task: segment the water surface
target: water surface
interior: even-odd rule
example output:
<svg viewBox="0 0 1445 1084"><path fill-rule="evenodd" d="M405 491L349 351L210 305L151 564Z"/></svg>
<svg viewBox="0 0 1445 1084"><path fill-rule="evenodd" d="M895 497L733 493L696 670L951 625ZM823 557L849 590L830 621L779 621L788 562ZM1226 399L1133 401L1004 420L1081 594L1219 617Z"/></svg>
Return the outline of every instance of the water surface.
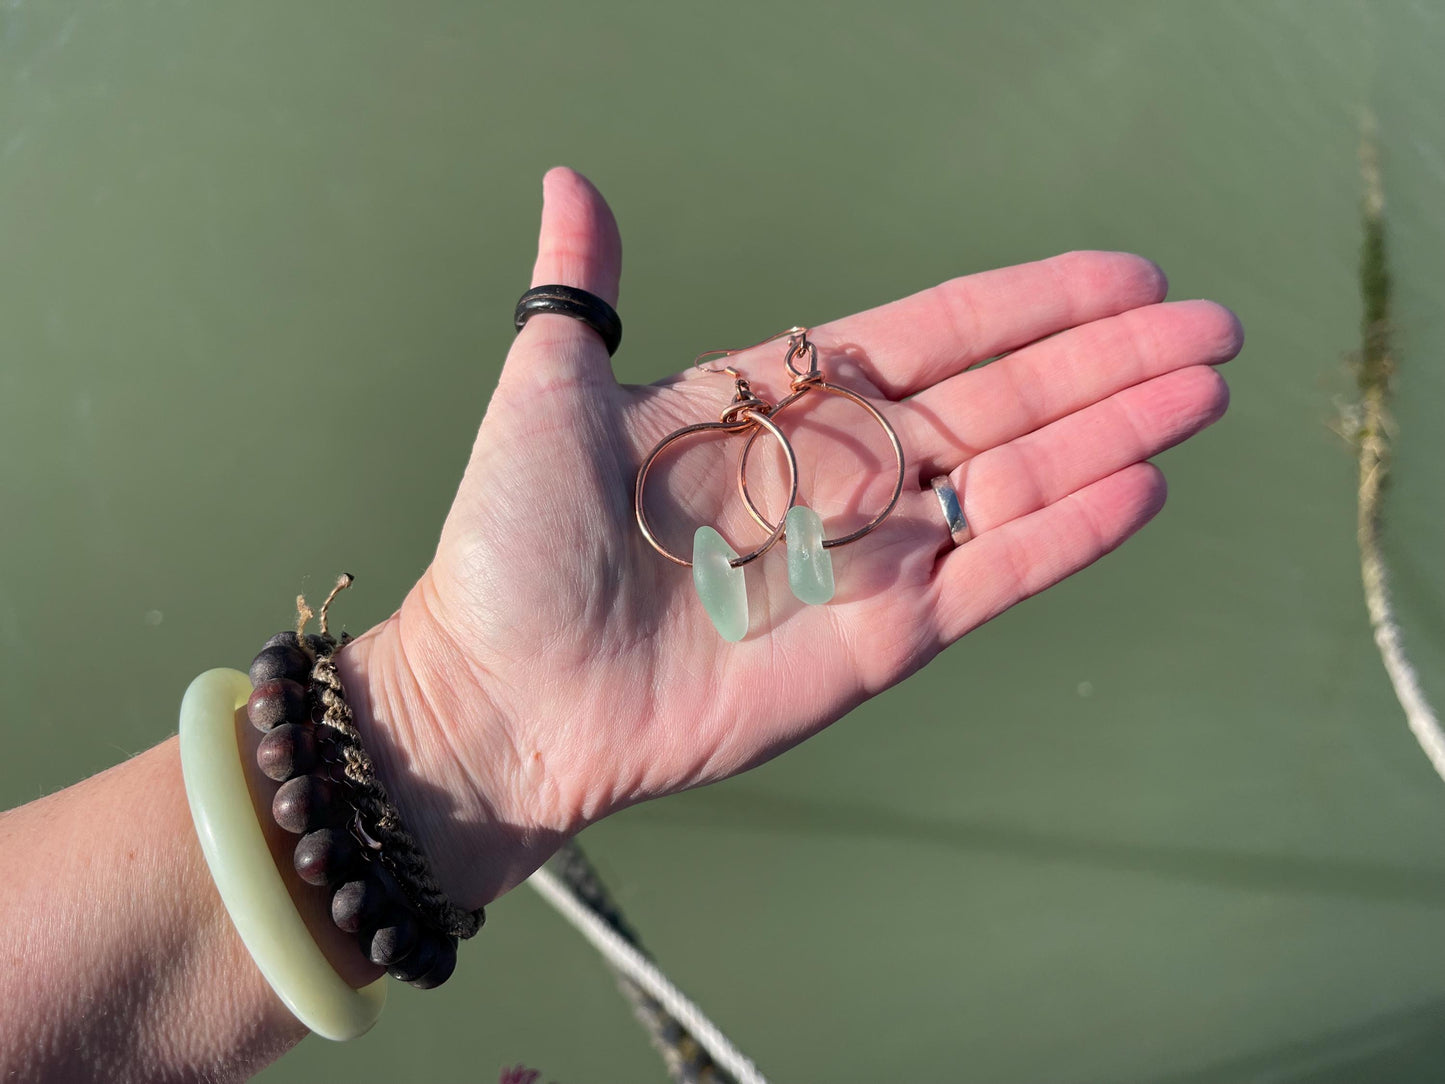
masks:
<svg viewBox="0 0 1445 1084"><path fill-rule="evenodd" d="M510 336L509 312L530 271L541 172L560 161L587 171L615 203L626 240L624 379L653 380L708 346L829 318L956 274L1078 247L1132 248L1165 265L1176 297L1212 296L1236 308L1249 332L1226 421L1162 459L1171 504L1146 533L1094 569L971 636L929 670L773 765L729 784L629 812L589 832L586 842L657 956L774 1079L804 1081L1434 1081L1445 1071L1445 790L1410 739L1372 646L1357 581L1352 456L1331 426L1352 387L1344 360L1357 343L1358 135L1362 108L1380 122L1399 309L1398 464L1385 515L1406 634L1436 703L1444 702L1445 200L1445 23L1437 5L1396 3L655 4L255 3L7 1L0 9L0 677L7 701L0 798L10 805L67 784L171 733L181 690L199 669L245 661L300 588L315 592L341 567L362 575L344 617L357 630L387 614L426 562ZM261 1079L494 1079L497 1066L524 1061L567 1083L664 1079L592 951L523 890L501 901L445 992L397 991L380 1027L345 1048L309 1040Z"/></svg>

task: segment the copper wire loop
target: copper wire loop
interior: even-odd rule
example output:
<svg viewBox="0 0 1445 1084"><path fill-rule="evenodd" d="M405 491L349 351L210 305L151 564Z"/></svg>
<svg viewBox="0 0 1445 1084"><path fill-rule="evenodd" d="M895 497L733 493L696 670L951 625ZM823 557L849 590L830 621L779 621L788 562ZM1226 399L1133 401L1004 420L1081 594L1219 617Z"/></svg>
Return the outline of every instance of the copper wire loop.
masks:
<svg viewBox="0 0 1445 1084"><path fill-rule="evenodd" d="M708 350L697 355L694 359L693 366L701 371L711 373L725 373L741 380L741 374L730 365L715 367L704 364L704 360L717 356L729 357L756 348L785 337L790 339L790 353L796 348L800 339L805 344L808 329L800 326L795 326L774 334L746 347Z"/></svg>
<svg viewBox="0 0 1445 1084"><path fill-rule="evenodd" d="M897 464L897 475L891 496L884 508L864 526L850 533L834 538L825 538L822 543L823 548L835 548L858 540L877 528L892 512L900 498L906 475L905 459L901 443L893 427L876 407L852 390L827 382L820 371L816 344L807 339L807 328L792 329L789 348L784 358L785 364L792 377L791 382L792 392L774 406L770 414L775 417L810 391L815 390L845 398L867 411L883 430L891 445ZM777 530L758 509L749 490L746 474L748 457L758 434L753 432L745 443L739 465L738 488L750 515L765 529ZM801 371L792 363L806 354L810 358L807 371Z"/></svg>
<svg viewBox="0 0 1445 1084"><path fill-rule="evenodd" d="M790 476L790 487L787 506L791 507L796 498L798 479L797 463L793 450L776 424L770 420L768 404L752 395L745 380L737 378L738 396L723 412L719 421L693 424L675 431L662 439L652 450L639 468L634 493L634 510L639 527L648 543L662 556L676 564L691 568L693 563L666 549L653 531L644 511L644 490L648 475L659 456L676 441L698 433L715 432L738 434L749 431L749 445L764 429L777 439L785 452ZM782 537L784 524L782 518L776 526L765 523L754 511L754 517L764 523L770 533L764 543L749 553L730 560L730 567L741 567L765 554Z"/></svg>
<svg viewBox="0 0 1445 1084"><path fill-rule="evenodd" d="M785 356L785 365L792 377L791 386L797 391L803 382L817 383L822 377L819 365L817 346L806 337L809 329L798 327L783 333L790 336L789 349ZM805 372L800 372L793 364L793 359L802 357L805 353L809 355L809 369Z"/></svg>

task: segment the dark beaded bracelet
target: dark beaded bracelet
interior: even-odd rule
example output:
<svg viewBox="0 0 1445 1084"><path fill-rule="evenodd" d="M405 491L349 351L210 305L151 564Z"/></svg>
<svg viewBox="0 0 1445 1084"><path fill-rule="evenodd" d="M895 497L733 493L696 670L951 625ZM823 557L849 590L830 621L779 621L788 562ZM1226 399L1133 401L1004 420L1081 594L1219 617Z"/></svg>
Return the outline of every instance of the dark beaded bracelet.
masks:
<svg viewBox="0 0 1445 1084"><path fill-rule="evenodd" d="M396 916L388 923L363 932L361 937L363 950L371 961L378 966L391 967L400 964L418 944L420 933L419 927L414 917L407 913Z"/></svg>
<svg viewBox="0 0 1445 1084"><path fill-rule="evenodd" d="M331 781L321 775L300 775L282 784L274 796L272 807L273 818L280 827L295 835L302 835L321 828L334 826L347 820L348 810L344 808L344 801Z"/></svg>
<svg viewBox="0 0 1445 1084"><path fill-rule="evenodd" d="M286 722L278 725L263 736L257 750L257 762L264 774L274 781L282 783L312 771L318 764L318 742L311 724Z"/></svg>
<svg viewBox="0 0 1445 1084"><path fill-rule="evenodd" d="M255 756L262 773L280 784L272 798L272 817L283 830L301 837L293 850L293 864L300 879L331 892L331 917L337 927L357 937L361 952L396 978L427 989L443 984L455 970L458 936L472 936L484 921L483 912L460 912L441 897L412 838L403 831L360 746L335 670L333 655L343 643L326 632L326 613L332 599L351 579L344 576L321 609L322 634L285 631L268 639L249 669L254 688L246 708L248 719L263 735ZM311 614L298 599L304 623Z"/></svg>
<svg viewBox="0 0 1445 1084"><path fill-rule="evenodd" d="M390 968L388 973L420 989L431 989L441 985L450 978L456 968L458 943L456 937L444 936L435 943L435 950L430 966L416 978L402 976L416 973L414 967L408 967L406 960L397 968ZM397 974L400 968L403 974Z"/></svg>
<svg viewBox="0 0 1445 1084"><path fill-rule="evenodd" d="M291 679L281 678L258 682L253 675L253 691L247 703L247 717L254 727L264 733L285 723L310 723L310 708L306 690L303 685Z"/></svg>
<svg viewBox="0 0 1445 1084"><path fill-rule="evenodd" d="M295 643L276 642L262 650L254 659L249 669L249 675L254 686L258 687L275 680L288 680L302 684L309 681L313 665L313 659Z"/></svg>
<svg viewBox="0 0 1445 1084"><path fill-rule="evenodd" d="M331 911L333 922L341 929L350 933L360 933L363 929L376 927L405 907L395 883L378 863L372 861L365 875L342 884L333 894Z"/></svg>
<svg viewBox="0 0 1445 1084"><path fill-rule="evenodd" d="M304 835L293 850L293 862L295 870L302 879L313 885L335 887L364 873L367 863L350 831L345 828L322 828Z"/></svg>
<svg viewBox="0 0 1445 1084"><path fill-rule="evenodd" d="M445 982L455 970L457 941L448 935L429 934L420 939L415 949L400 962L388 968L388 972L392 977L423 989L435 988Z"/></svg>

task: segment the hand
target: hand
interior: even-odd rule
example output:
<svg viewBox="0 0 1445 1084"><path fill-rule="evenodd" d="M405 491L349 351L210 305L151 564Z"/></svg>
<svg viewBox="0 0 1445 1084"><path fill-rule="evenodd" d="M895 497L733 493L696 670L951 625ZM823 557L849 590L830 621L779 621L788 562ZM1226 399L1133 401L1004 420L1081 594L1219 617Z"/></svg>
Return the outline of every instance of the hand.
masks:
<svg viewBox="0 0 1445 1084"><path fill-rule="evenodd" d="M921 667L944 647L1012 605L1085 567L1140 529L1164 504L1165 480L1147 460L1220 418L1228 393L1214 366L1239 352L1242 331L1230 312L1210 302L1162 303L1167 283L1156 265L1130 254L1085 251L960 279L812 330L828 378L867 395L896 427L908 460L905 489L895 512L875 533L833 552L838 593L827 606L802 606L789 592L782 546L746 567L752 628L741 643L723 642L697 599L688 571L664 560L645 543L632 514L633 483L640 460L671 430L717 417L734 391L727 377L690 370L645 387L618 386L597 333L567 316L534 316L512 347L431 565L395 615L345 650L346 680L384 777L456 902L475 907L521 881L568 835L630 804L725 778L773 757ZM830 406L790 408L783 423L799 450L799 498L822 515L829 534L861 525L888 499L892 458L867 413L832 398ZM582 176L560 168L548 174L534 284L565 283L617 302L621 244L604 200ZM649 483L648 505L673 549L690 555L690 527L711 523L743 553L766 535L744 512L734 484L740 437L700 443ZM770 402L787 393L778 341L730 359ZM929 479L948 472L976 537L954 548ZM749 476L775 516L778 468L762 437Z"/></svg>

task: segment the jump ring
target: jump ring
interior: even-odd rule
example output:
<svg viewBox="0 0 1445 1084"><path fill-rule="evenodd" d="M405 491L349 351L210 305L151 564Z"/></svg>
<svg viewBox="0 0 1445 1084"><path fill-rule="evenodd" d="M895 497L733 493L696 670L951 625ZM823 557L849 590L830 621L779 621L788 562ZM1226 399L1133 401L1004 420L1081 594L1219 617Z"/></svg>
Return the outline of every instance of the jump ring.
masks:
<svg viewBox="0 0 1445 1084"><path fill-rule="evenodd" d="M787 506L791 508L796 499L798 484L798 471L796 457L790 444L775 423L765 414L748 409L740 422L731 424L726 421L698 423L684 427L668 435L653 448L639 469L634 492L634 508L636 519L646 540L659 554L676 564L691 568L692 563L667 549L656 536L645 514L643 499L647 475L657 459L671 444L690 435L711 431L719 431L730 434L742 432L738 424L755 426L748 439L749 447L761 430L766 430L777 439L784 451L788 464L790 484ZM753 511L754 517L771 532L768 537L759 547L744 555L730 560L730 567L738 568L765 554L782 537L785 521L782 517L776 525L769 524Z"/></svg>

